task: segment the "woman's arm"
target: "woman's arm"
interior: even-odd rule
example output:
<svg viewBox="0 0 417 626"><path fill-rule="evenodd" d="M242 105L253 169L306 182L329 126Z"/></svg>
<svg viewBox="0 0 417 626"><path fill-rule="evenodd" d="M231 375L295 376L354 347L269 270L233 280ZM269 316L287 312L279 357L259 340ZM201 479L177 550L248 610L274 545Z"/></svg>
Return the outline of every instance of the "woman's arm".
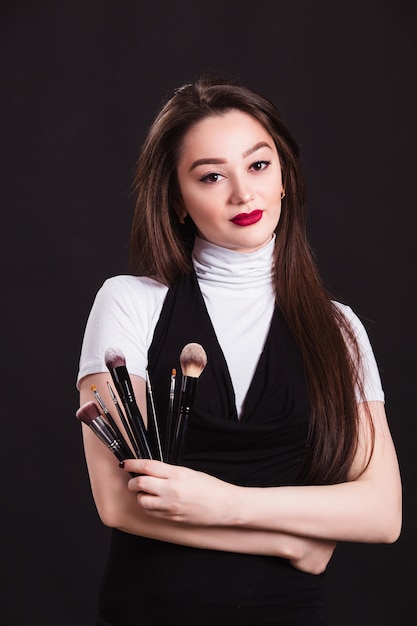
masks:
<svg viewBox="0 0 417 626"><path fill-rule="evenodd" d="M402 517L402 495L400 475L397 458L382 402L369 402L368 406L370 410L375 430L375 445L371 459L364 472L360 474L360 469L364 467L370 446L370 438L363 404L358 405L361 421L360 443L349 481L338 485L281 488L275 491L277 498L264 498L260 490L254 491L250 510L244 498L240 497L240 516L245 526L251 527L276 528L285 533L289 529L297 534L343 541L390 543L396 541L400 533Z"/></svg>
<svg viewBox="0 0 417 626"><path fill-rule="evenodd" d="M298 569L314 574L321 573L326 567L335 547L335 542L300 537L290 534L267 530L227 527L221 524L208 527L205 519L202 524L186 522L182 523L165 515L156 517L146 511L141 504L135 488L130 489L128 472L121 470L115 457L103 444L90 429L83 424L83 435L86 458L94 500L100 517L104 524L137 535L193 547L253 554L263 554L287 558ZM107 381L111 382L108 374L98 374L85 377L80 384L80 404L95 399L90 388L94 383L116 421L118 416L112 409L112 401L108 394ZM190 476L214 481L218 487L227 484L198 472L149 460L149 467L165 468L171 475L170 487L175 481L187 486ZM131 376L137 402L143 415L146 420L146 406L145 383L140 377ZM145 461L127 461L126 467L132 463L132 469Z"/></svg>
<svg viewBox="0 0 417 626"><path fill-rule="evenodd" d="M375 429L375 445L372 457L364 472L358 475L358 469L363 466L369 447L369 430L366 425L364 405L360 405L361 428L360 443L350 481L338 485L265 488L249 488L232 485L201 473L152 461L127 462L126 468L144 474L129 481L129 488L137 494L138 503L148 514L159 518L176 520L184 523L252 529L292 534L302 537L340 541L373 542L392 543L398 538L401 526L401 487L399 470L395 451L387 423L383 402L369 402L369 406Z"/></svg>

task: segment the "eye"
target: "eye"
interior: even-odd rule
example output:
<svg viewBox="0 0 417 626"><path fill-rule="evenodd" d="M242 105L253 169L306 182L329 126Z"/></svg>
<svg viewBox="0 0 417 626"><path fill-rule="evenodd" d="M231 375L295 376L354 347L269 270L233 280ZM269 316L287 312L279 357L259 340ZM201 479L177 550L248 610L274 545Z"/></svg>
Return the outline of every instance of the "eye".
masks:
<svg viewBox="0 0 417 626"><path fill-rule="evenodd" d="M271 163L271 161L265 160L259 160L261 161L257 161L252 164L251 165L249 169L252 170L256 171L260 171L266 169Z"/></svg>
<svg viewBox="0 0 417 626"><path fill-rule="evenodd" d="M222 174L214 172L207 174L200 178L200 182L211 184L219 182L221 179L225 178Z"/></svg>

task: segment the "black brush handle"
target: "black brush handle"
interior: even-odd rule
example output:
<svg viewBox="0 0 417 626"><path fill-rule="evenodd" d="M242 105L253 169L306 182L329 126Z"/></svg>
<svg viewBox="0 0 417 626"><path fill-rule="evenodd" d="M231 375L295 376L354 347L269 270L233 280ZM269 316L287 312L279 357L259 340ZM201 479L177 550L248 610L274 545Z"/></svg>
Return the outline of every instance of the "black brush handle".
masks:
<svg viewBox="0 0 417 626"><path fill-rule="evenodd" d="M163 454L160 436L158 418L157 419L156 408L154 402L152 387L148 370L147 372L147 381L146 379L147 387L146 392L148 423L148 427L147 432L149 441L149 434L153 435L152 439L154 447L154 458L163 462Z"/></svg>
<svg viewBox="0 0 417 626"><path fill-rule="evenodd" d="M119 428L113 417L105 405L101 405L106 419L107 419L110 429L114 432L115 439L119 440L124 449L130 454L129 458L135 458L136 455L132 451L130 447Z"/></svg>
<svg viewBox="0 0 417 626"><path fill-rule="evenodd" d="M142 416L136 402L129 374L125 365L121 365L111 370L111 375L115 386L124 407L129 424L138 446L140 457L152 459L153 457L149 443L145 426Z"/></svg>
<svg viewBox="0 0 417 626"><path fill-rule="evenodd" d="M164 444L165 460L169 463L171 460L172 438L173 426L173 415L175 394L176 378L176 374L172 373L171 376L170 383L169 400L166 420L166 424Z"/></svg>
<svg viewBox="0 0 417 626"><path fill-rule="evenodd" d="M198 378L186 376L184 376L182 382L182 390L180 400L180 406L177 421L171 458L173 464L181 464L183 456L189 417L193 406Z"/></svg>
<svg viewBox="0 0 417 626"><path fill-rule="evenodd" d="M116 409L127 435L132 446L136 456L140 458L140 452L139 448L138 443L133 433L130 425L119 405L116 398L112 395L114 393L109 384L109 391L113 398Z"/></svg>

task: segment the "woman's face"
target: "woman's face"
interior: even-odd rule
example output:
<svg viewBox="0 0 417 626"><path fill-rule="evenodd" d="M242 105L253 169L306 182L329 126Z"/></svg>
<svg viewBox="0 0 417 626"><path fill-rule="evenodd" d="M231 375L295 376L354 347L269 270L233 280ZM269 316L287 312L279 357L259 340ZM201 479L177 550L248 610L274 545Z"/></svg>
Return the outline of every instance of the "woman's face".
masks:
<svg viewBox="0 0 417 626"><path fill-rule="evenodd" d="M237 110L232 110L225 114L208 117L194 125L184 137L177 172L182 204L178 210L180 216L190 215L201 237L217 245L240 252L249 253L257 250L269 242L280 218L282 185L281 167L274 141L267 131L254 117Z"/></svg>

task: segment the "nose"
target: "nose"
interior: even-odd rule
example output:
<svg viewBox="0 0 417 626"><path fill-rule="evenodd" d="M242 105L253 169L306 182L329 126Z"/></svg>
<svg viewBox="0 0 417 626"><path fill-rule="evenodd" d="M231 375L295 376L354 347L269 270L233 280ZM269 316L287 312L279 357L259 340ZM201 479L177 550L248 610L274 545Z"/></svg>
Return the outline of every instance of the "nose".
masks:
<svg viewBox="0 0 417 626"><path fill-rule="evenodd" d="M235 180L233 184L233 188L231 194L231 202L234 204L246 204L253 200L253 194L249 188L240 180Z"/></svg>

